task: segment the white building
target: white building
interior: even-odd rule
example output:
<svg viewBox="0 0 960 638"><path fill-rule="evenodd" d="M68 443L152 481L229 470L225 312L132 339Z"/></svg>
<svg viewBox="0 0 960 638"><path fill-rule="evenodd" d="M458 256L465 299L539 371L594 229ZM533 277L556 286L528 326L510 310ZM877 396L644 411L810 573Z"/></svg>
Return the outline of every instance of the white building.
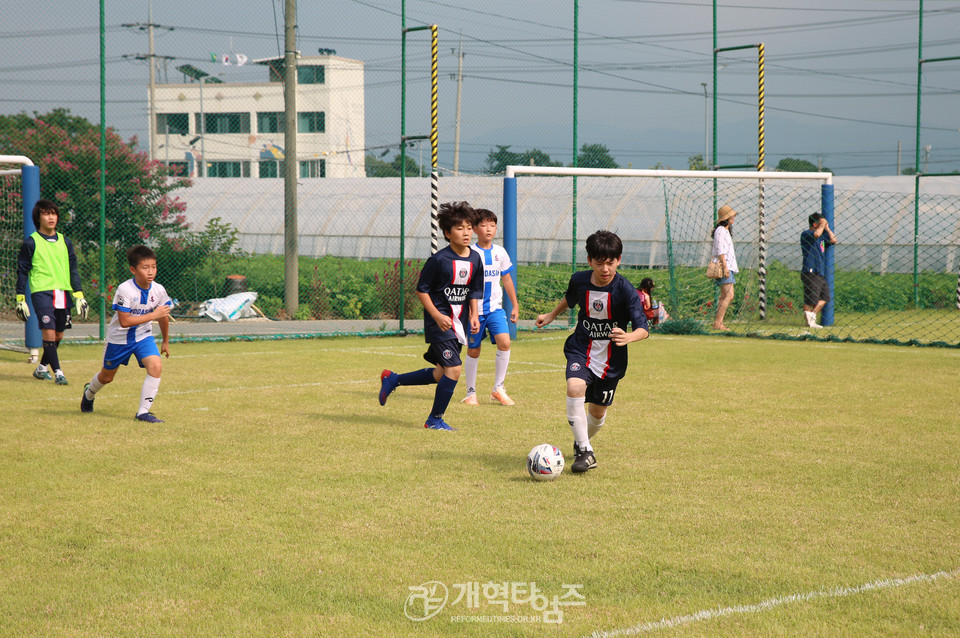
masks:
<svg viewBox="0 0 960 638"><path fill-rule="evenodd" d="M261 66L269 81L262 83L228 83L188 65L178 68L190 82L155 85L156 137L150 141L156 160L182 167L184 174L194 177L241 178L283 178L284 134L283 58L253 61ZM331 55L322 55L298 59L297 106L297 151L300 178L327 177L364 177L364 62Z"/></svg>

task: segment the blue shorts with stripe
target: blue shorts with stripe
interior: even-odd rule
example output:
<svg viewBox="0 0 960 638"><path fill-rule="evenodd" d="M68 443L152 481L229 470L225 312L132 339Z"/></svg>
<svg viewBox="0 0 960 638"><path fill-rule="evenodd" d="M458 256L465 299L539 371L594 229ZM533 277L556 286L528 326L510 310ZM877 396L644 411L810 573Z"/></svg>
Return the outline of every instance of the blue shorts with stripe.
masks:
<svg viewBox="0 0 960 638"><path fill-rule="evenodd" d="M143 359L150 356L160 356L159 350L153 337L149 337L134 343L124 344L118 344L108 343L104 351L104 355L103 368L110 370L116 369L121 365L128 365L131 355L136 356L139 366L143 368Z"/></svg>
<svg viewBox="0 0 960 638"><path fill-rule="evenodd" d="M495 337L500 334L509 333L509 329L505 312L500 308L480 317L480 330L476 333L468 333L468 348L476 348L481 347L483 339L485 333L489 333L491 343L496 343Z"/></svg>

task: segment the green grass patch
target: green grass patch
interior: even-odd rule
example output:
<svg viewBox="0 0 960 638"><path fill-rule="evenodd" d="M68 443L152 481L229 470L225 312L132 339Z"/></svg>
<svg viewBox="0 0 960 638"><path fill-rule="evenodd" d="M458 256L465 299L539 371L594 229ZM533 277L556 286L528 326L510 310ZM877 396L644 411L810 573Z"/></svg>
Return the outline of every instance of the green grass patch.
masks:
<svg viewBox="0 0 960 638"><path fill-rule="evenodd" d="M71 386L36 382L20 354L0 351L0 486L0 626L6 635L71 635L578 636L791 595L944 571L955 575L838 597L799 600L759 611L690 622L670 631L683 635L960 634L960 430L955 419L958 351L660 335L631 346L631 366L595 444L600 467L580 477L565 473L554 483L535 483L525 474L524 457L535 444L553 442L569 455L573 444L565 416L562 345L565 332L523 334L515 344L507 384L518 406L462 406L462 382L446 417L457 433L424 430L434 387L401 387L382 408L375 399L380 369L412 370L424 366L420 338L401 338L174 344L154 411L168 422L158 426L133 422L143 371L126 368L98 395L94 414L79 414L80 388L99 367L100 348L64 344L60 354ZM550 599L577 583L585 605L565 608L562 624L454 622L454 616L541 615L528 604L453 603L459 585L534 584ZM433 581L446 585L452 596L432 619L413 623L403 612L411 588ZM478 386L492 383L492 350L484 348Z"/></svg>

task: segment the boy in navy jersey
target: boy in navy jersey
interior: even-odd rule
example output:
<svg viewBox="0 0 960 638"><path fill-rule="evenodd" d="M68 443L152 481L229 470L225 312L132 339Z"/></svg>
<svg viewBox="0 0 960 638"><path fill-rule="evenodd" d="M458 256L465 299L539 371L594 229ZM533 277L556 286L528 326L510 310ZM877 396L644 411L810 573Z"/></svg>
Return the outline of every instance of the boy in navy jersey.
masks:
<svg viewBox="0 0 960 638"><path fill-rule="evenodd" d="M151 423L164 423L150 411L160 386L162 367L161 353L169 359L169 317L173 304L162 285L154 281L157 271L156 254L147 246L139 245L131 248L127 254L130 271L133 277L117 286L112 308L115 312L107 329L107 344L104 351L103 367L85 386L80 405L81 412L93 412L95 396L103 387L113 381L120 365L127 365L131 356L135 356L140 367L147 371L142 387L139 409L134 418L139 421ZM157 321L161 332L162 342L159 350L152 334L152 322Z"/></svg>
<svg viewBox="0 0 960 638"><path fill-rule="evenodd" d="M437 384L433 406L425 424L427 429L454 430L443 418L462 372L461 347L467 344L467 331L474 333L479 331L478 302L483 296L484 273L481 258L470 246L475 212L466 201L442 204L438 214L438 223L450 245L430 257L423 267L416 290L417 295L424 307L424 335L429 347L423 358L435 366L399 375L388 369L382 371L379 401L382 406L397 386Z"/></svg>
<svg viewBox="0 0 960 638"><path fill-rule="evenodd" d="M583 473L598 466L590 440L604 424L606 411L613 401L618 382L625 374L628 360L626 344L648 338L648 325L639 295L633 285L616 272L621 261L622 243L619 237L610 231L599 230L587 238L586 249L591 270L572 274L565 296L551 312L537 316L537 328L548 325L562 313L579 305L576 328L565 342L567 397L567 417L574 436L574 461L570 469L575 473ZM632 333L624 330L628 321L633 327ZM589 410L585 409L585 403L589 403Z"/></svg>

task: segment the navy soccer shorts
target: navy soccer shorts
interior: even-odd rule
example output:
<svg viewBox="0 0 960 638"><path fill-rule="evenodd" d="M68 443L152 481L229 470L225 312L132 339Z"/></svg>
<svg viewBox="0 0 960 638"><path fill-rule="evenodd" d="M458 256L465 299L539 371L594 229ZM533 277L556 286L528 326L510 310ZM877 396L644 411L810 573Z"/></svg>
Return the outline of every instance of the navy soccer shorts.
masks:
<svg viewBox="0 0 960 638"><path fill-rule="evenodd" d="M64 308L55 308L54 291L43 291L31 294L31 299L40 329L43 330L53 330L56 332L62 332L66 329L72 327L69 311L67 307L69 304L64 300Z"/></svg>
<svg viewBox="0 0 960 638"><path fill-rule="evenodd" d="M458 340L453 339L432 343L430 343L427 351L423 356L426 361L434 365L438 365L445 368L462 366L462 361L460 357L462 346Z"/></svg>

